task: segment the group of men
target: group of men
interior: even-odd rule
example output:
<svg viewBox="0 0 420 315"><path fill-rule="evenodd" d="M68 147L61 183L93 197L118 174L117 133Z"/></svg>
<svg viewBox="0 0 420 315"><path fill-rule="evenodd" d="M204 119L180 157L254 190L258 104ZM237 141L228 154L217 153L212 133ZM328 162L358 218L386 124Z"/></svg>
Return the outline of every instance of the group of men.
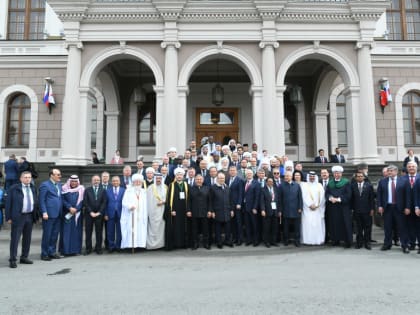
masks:
<svg viewBox="0 0 420 315"><path fill-rule="evenodd" d="M81 255L83 226L85 227L85 255L92 253L102 254L103 230L105 226L105 246L110 253L124 249L134 251L140 248L155 249L164 248L168 250L183 248L196 249L201 246L209 250L213 244L219 248L246 245L258 246L262 242L266 247L277 246L281 240L286 247L292 241L297 248L302 245L320 245L330 241L334 247L342 243L346 249L353 245L353 230L357 229L355 247L370 249L372 220L375 207L375 194L365 172L360 168L351 181L342 177L343 167L339 165L332 166L333 179L329 177L328 169L322 169L319 181L316 172L308 172L302 181L295 180L294 172L288 168L282 172L279 166L260 162L257 168L255 161L259 156L250 155L239 160L236 151L224 156L228 161L227 166L216 159L202 157L192 162L191 155L186 154L180 158L172 153L173 147L160 164L155 160L147 170L141 158L137 162L137 169L133 172L130 166L125 166L122 175L110 177L108 172L92 177L90 187L85 189L74 174L62 188L60 170L56 168L50 170L49 179L41 184L38 191L34 188L30 171L22 172L19 183L11 186L6 201L6 220L11 224L10 267L16 269L18 242L22 236L22 252L19 263L26 264L34 263L28 258L31 240L32 225L38 208L41 214L43 229L41 249L41 259L47 261L60 258L64 255ZM385 240L382 250L389 250L397 232L404 254L415 248L420 238L420 182L417 177L417 164L411 161L407 165L409 175L397 177L398 169L392 165L386 168L386 175L378 184L377 202L378 212L384 216L385 226ZM91 244L94 229L96 245Z"/></svg>

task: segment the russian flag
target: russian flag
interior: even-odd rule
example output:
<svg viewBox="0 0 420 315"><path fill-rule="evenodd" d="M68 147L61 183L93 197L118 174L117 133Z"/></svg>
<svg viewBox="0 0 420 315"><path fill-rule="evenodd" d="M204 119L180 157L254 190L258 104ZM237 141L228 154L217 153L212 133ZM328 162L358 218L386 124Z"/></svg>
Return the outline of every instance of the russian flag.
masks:
<svg viewBox="0 0 420 315"><path fill-rule="evenodd" d="M55 106L55 100L53 95L52 86L47 82L45 87L43 99L44 104L46 105L49 111L50 114L52 106Z"/></svg>
<svg viewBox="0 0 420 315"><path fill-rule="evenodd" d="M382 86L382 88L380 92L380 103L382 107L383 107L387 106L391 101L392 103L392 97L390 91L389 82L387 81L385 81Z"/></svg>

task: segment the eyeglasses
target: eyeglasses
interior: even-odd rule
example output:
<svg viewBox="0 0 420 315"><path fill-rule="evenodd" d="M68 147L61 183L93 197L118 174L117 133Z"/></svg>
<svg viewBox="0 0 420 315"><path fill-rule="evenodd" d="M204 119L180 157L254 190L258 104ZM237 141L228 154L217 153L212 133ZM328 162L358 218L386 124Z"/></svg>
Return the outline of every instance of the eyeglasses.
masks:
<svg viewBox="0 0 420 315"><path fill-rule="evenodd" d="M281 173L277 172L272 173L275 175L279 175Z"/></svg>

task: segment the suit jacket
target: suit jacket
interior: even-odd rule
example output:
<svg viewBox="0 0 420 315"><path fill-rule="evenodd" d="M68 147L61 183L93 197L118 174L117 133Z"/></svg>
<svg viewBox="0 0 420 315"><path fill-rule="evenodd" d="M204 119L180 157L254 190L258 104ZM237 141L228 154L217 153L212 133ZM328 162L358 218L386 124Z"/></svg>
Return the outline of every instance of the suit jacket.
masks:
<svg viewBox="0 0 420 315"><path fill-rule="evenodd" d="M322 163L321 158L322 157L318 156L316 158L315 156L314 163ZM328 158L324 156L324 163L328 163Z"/></svg>
<svg viewBox="0 0 420 315"><path fill-rule="evenodd" d="M118 176L120 177L120 187L123 187L125 190L127 187L127 185L125 183L125 179L123 175ZM129 176L128 184L131 184L132 183L131 176Z"/></svg>
<svg viewBox="0 0 420 315"><path fill-rule="evenodd" d="M23 204L24 194L22 188L22 183L17 184L13 185L9 188L5 206L5 211L6 221L11 220L14 222L18 221L21 217L22 212L23 208ZM33 219L37 219L38 204L36 190L34 186L30 183L30 188L32 192L34 205L33 206L33 211L32 213ZM1 211L0 214L1 216Z"/></svg>
<svg viewBox="0 0 420 315"><path fill-rule="evenodd" d="M273 184L273 186L274 200L267 185L265 185L265 186L261 191L261 199L260 203L261 207L261 210L263 210L266 212L266 216L277 216L280 207L279 198L279 193L277 189ZM273 201L276 205L276 209L273 209L272 204Z"/></svg>
<svg viewBox="0 0 420 315"><path fill-rule="evenodd" d="M420 180L420 175L416 174L414 179L414 183L413 186L411 186L410 177L408 174L402 177L407 181L407 182L409 193L410 209L413 210L415 209L416 199L415 187L418 180Z"/></svg>
<svg viewBox="0 0 420 315"><path fill-rule="evenodd" d="M57 218L61 216L63 203L61 193L61 183L57 183L56 187L51 180L47 180L42 183L39 188L39 207L42 214L47 213L49 218Z"/></svg>
<svg viewBox="0 0 420 315"><path fill-rule="evenodd" d="M243 207L244 211L251 212L253 208L259 210L260 206L260 189L261 191L260 183L256 180L252 180L251 184L249 185L248 189L245 189L246 187L246 181L244 182L244 193L243 204L242 209Z"/></svg>
<svg viewBox="0 0 420 315"><path fill-rule="evenodd" d="M115 198L114 193L114 188L111 184L106 191L107 206L106 207L105 211L105 215L109 217L110 219L114 219L116 212L119 218L121 218L122 206L122 200L124 195L125 189L126 188L120 187L119 188L117 198Z"/></svg>
<svg viewBox="0 0 420 315"><path fill-rule="evenodd" d="M83 203L87 214L91 212L98 213L98 211L102 215L104 215L107 204L107 198L105 190L103 190L101 186L100 184L98 190L97 194L97 198L95 198L95 195L93 187L89 187L85 190Z"/></svg>
<svg viewBox="0 0 420 315"><path fill-rule="evenodd" d="M194 185L189 191L189 201L190 205L189 208L192 213L192 217L197 218L202 218L206 217L209 210L210 194L210 187L202 185L201 187Z"/></svg>
<svg viewBox="0 0 420 315"><path fill-rule="evenodd" d="M10 159L4 163L4 168L6 179L7 180L18 180L19 178L19 166L16 160Z"/></svg>
<svg viewBox="0 0 420 315"><path fill-rule="evenodd" d="M210 211L215 213L215 220L219 222L228 222L231 218L230 211L233 211L232 203L231 205L230 201L229 188L226 184L222 186L214 185L210 187L210 206L209 204Z"/></svg>
<svg viewBox="0 0 420 315"><path fill-rule="evenodd" d="M351 199L351 208L357 213L368 213L375 208L374 195L374 191L372 185L364 180L362 188L362 193L359 192L358 183L355 181L351 183L352 198Z"/></svg>
<svg viewBox="0 0 420 315"><path fill-rule="evenodd" d="M288 218L297 218L301 215L298 211L298 209L303 209L303 202L301 189L300 185L294 182L288 183L284 181L280 187L280 210L283 217Z"/></svg>
<svg viewBox="0 0 420 315"><path fill-rule="evenodd" d="M238 204L241 206L243 201L244 185L244 180L237 176L234 179L234 180L230 186L229 186L231 203L234 207L235 210ZM226 183L229 185L229 181Z"/></svg>
<svg viewBox="0 0 420 315"><path fill-rule="evenodd" d="M406 167L408 162L410 161L410 157L408 156L404 159L403 166L404 167ZM417 156L414 156L414 160L417 165L419 166L419 160Z"/></svg>
<svg viewBox="0 0 420 315"><path fill-rule="evenodd" d="M409 181L408 181L402 177L397 177L396 188L396 206L398 211L403 212L405 208L410 208L410 189L411 189ZM378 184L377 191L377 206L385 209L388 203L388 184L390 179L388 177L380 180Z"/></svg>
<svg viewBox="0 0 420 315"><path fill-rule="evenodd" d="M345 163L345 157L341 154L340 153L340 158L336 155L332 155L331 158L331 163Z"/></svg>

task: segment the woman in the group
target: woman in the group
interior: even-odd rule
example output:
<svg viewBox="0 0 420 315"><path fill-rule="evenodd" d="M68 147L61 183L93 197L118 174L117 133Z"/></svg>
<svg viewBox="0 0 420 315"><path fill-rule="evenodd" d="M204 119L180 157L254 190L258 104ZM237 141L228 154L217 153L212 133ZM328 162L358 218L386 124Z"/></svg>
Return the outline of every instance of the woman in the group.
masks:
<svg viewBox="0 0 420 315"><path fill-rule="evenodd" d="M63 217L61 235L61 254L66 255L77 255L81 253L82 245L83 225L81 208L82 210L84 191L84 186L80 184L79 179L77 175L72 175L62 187L63 211Z"/></svg>

